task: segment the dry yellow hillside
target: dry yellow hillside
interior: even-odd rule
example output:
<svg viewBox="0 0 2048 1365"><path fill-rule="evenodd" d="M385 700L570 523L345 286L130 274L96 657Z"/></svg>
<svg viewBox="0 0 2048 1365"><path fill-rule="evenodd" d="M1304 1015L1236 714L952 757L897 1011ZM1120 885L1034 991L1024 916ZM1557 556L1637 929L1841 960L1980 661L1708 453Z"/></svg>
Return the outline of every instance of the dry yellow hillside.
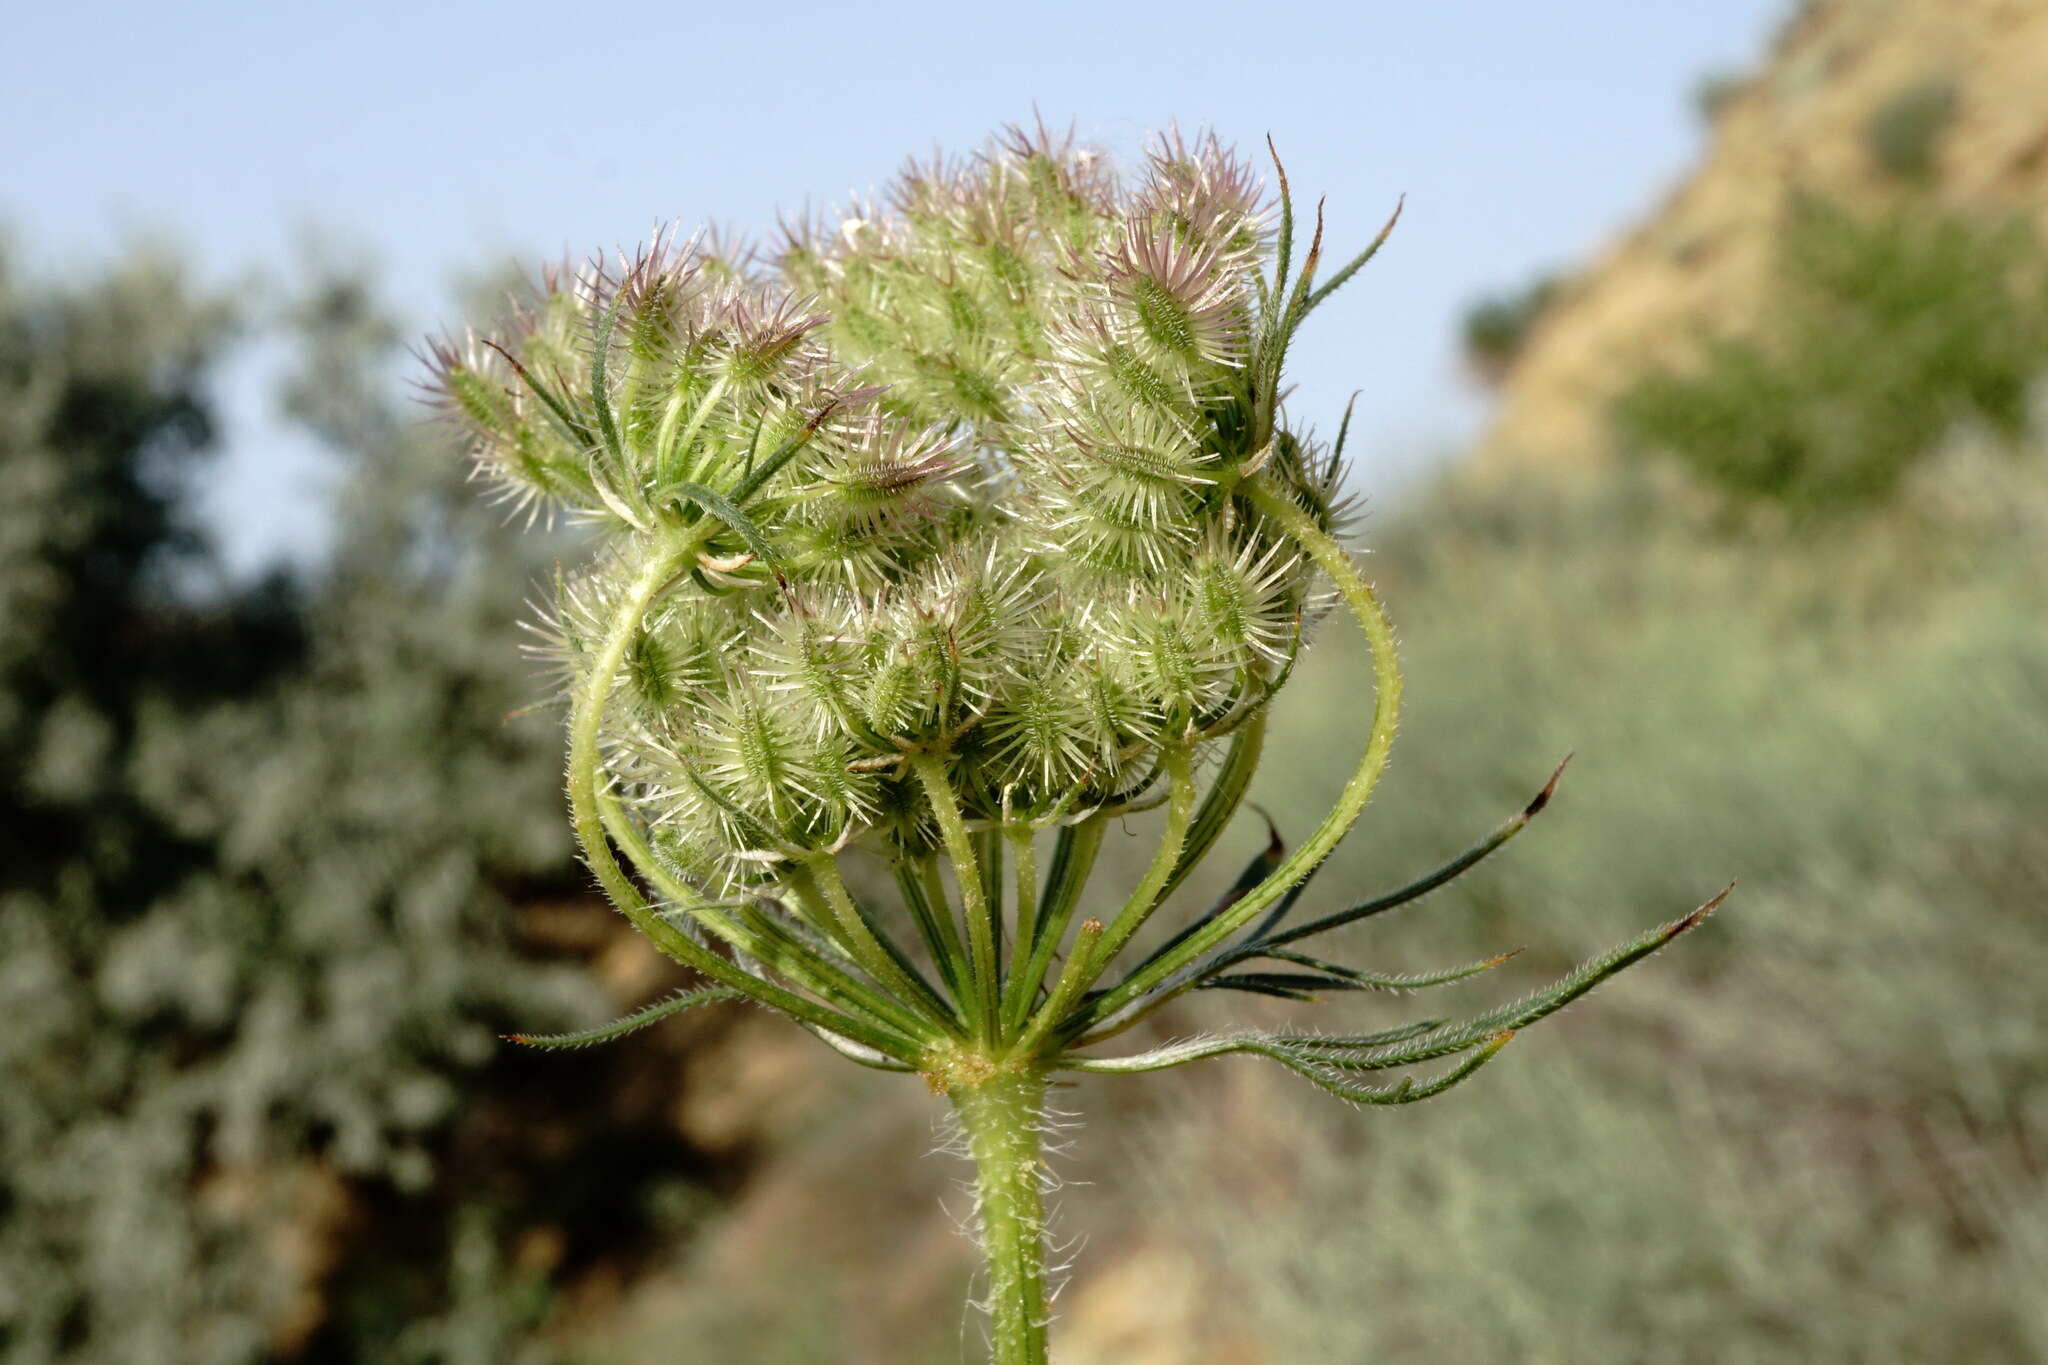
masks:
<svg viewBox="0 0 2048 1365"><path fill-rule="evenodd" d="M1768 302L1761 295L1786 187L1794 183L1869 203L1902 192L1902 181L1874 162L1868 126L1881 111L1929 90L1952 92L1953 105L1923 185L1948 206L2005 210L2048 206L2048 0L1811 0L1786 25L1764 67L1721 104L1703 162L1682 187L1584 270L1545 313L1502 382L1500 408L1482 451L1484 461L1556 463L1599 459L1610 448L1603 415L1608 399L1646 364L1676 360L1701 328L1738 324Z"/></svg>

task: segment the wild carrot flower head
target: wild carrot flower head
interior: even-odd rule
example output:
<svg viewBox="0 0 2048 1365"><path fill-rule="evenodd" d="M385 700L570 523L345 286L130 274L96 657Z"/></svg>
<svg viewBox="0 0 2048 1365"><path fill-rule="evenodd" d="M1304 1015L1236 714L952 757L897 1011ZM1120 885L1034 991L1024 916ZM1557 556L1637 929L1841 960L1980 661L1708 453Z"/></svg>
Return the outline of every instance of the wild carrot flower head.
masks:
<svg viewBox="0 0 2048 1365"><path fill-rule="evenodd" d="M1289 921L1303 890L1369 801L1392 743L1401 684L1388 620L1341 541L1344 426L1329 450L1289 424L1279 402L1287 348L1306 317L1372 257L1391 229L1320 282L1321 218L1296 268L1293 203L1212 138L1162 137L1128 178L1098 155L1038 128L1008 132L969 157L909 164L879 201L788 229L772 252L665 234L632 256L547 275L496 332L430 345L435 400L466 441L477 472L527 515L560 510L596 527L597 553L560 579L533 629L570 702L568 796L579 844L610 900L663 952L718 982L599 1029L524 1042L580 1047L715 999L753 998L867 1066L918 1073L953 1098L977 1164L996 1353L1003 1365L1043 1365L1047 1303L1035 1107L1050 1072L1151 1072L1227 1055L1260 1055L1354 1104L1405 1105L1471 1077L1513 1036L1697 924L1716 902L1612 949L1530 996L1454 1023L1432 1018L1354 1035L1231 1032L1117 1057L1091 1051L1190 990L1231 990L1287 999L1448 985L1500 964L1503 955L1434 972L1369 972L1305 953L1300 944L1427 895L1503 845L1547 803L1552 786L1476 846L1401 888L1301 923ZM1155 939L1141 937L1239 812L1261 757L1267 706L1292 672L1309 626L1335 600L1360 624L1372 661L1371 723L1359 764L1318 826L1291 852L1275 834L1215 904ZM1164 807L1148 869L1098 915L1080 909L1111 818ZM856 900L837 863L849 845L874 849L895 873L899 914ZM1375 1076L1444 1061L1432 1080Z"/></svg>
<svg viewBox="0 0 2048 1365"><path fill-rule="evenodd" d="M701 851L728 883L759 878L763 862L825 845L916 837L880 815L900 806L908 753L953 752L971 820L1027 809L1078 814L1132 798L1158 776L1161 744L1214 744L1261 704L1300 648L1313 567L1230 492L1248 471L1267 466L1320 522L1334 517L1335 463L1314 442L1258 420L1251 333L1272 245L1266 197L1256 175L1212 138L1164 137L1128 179L1098 154L1040 130L1008 133L967 158L908 165L880 202L789 231L763 259L666 233L634 255L549 275L492 336L433 345L439 403L466 436L477 471L519 509L563 511L601 526L606 548L544 614L547 649L573 687L603 603L662 545L695 536L689 574L703 591L674 600L637 635L603 728L615 790L648 824Z"/></svg>

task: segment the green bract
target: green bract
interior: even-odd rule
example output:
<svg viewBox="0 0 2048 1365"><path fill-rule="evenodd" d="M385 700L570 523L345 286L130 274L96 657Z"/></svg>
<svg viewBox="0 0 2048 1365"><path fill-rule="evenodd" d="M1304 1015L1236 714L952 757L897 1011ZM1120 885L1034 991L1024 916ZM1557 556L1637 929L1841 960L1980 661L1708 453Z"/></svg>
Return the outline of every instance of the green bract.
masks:
<svg viewBox="0 0 2048 1365"><path fill-rule="evenodd" d="M1405 978L1354 971L1288 945L1420 896L1506 841L1542 798L1466 857L1407 888L1297 928L1287 920L1302 887L1366 805L1391 743L1400 686L1388 624L1337 537L1343 523L1341 454L1288 427L1280 408L1282 360L1303 318L1375 252L1386 233L1319 287L1321 222L1296 273L1292 205L1213 139L1162 138L1131 178L1044 131L1011 133L969 159L911 166L883 203L789 232L780 250L751 256L665 236L632 258L551 277L491 338L434 346L438 393L485 475L522 509L562 509L602 529L595 560L562 580L539 628L571 706L569 794L584 852L611 898L658 946L724 986L649 1009L635 1023L737 992L791 1016L858 1061L923 1075L955 1100L980 1165L996 1351L1004 1362L1043 1359L1045 1304L1035 1113L1050 1070L1151 1070L1236 1051L1268 1056L1356 1103L1399 1103L1436 1093L1472 1073L1509 1037L1698 921L1698 912L1594 961L1537 996L1454 1025L1433 1021L1357 1037L1229 1035L1119 1060L1087 1051L1188 990L1219 987L1283 997L1443 984L1494 963ZM1266 714L1319 615L1341 600L1364 628L1375 662L1374 720L1360 765L1321 826L1291 854L1274 841L1221 901L1135 952L1141 931L1212 847L1240 805L1261 753ZM1164 836L1137 886L1090 901L1089 876L1108 821L1164 806ZM837 856L858 844L892 863L900 906L860 904L841 880ZM1369 1073L1458 1058L1434 1081L1374 1083Z"/></svg>

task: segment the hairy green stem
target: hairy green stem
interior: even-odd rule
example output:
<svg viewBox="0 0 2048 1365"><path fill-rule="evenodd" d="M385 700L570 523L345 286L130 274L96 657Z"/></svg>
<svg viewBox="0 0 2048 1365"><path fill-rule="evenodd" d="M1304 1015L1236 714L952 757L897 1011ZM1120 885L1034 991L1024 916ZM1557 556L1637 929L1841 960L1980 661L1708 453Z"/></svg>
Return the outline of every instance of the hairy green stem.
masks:
<svg viewBox="0 0 2048 1365"><path fill-rule="evenodd" d="M1028 961L1022 961L1013 976L1005 1003L1004 1024L1011 1032L1021 1026L1045 981L1053 957L1059 947L1100 850L1108 819L1098 812L1076 825L1062 827L1055 845Z"/></svg>
<svg viewBox="0 0 2048 1365"><path fill-rule="evenodd" d="M1239 809L1262 756L1267 727L1267 709L1263 704L1244 721L1232 739L1230 750L1211 788L1205 796L1190 829L1171 877L1160 892L1160 900L1166 900L1205 858Z"/></svg>
<svg viewBox="0 0 2048 1365"><path fill-rule="evenodd" d="M698 548L696 539L686 538L669 552L651 555L625 592L592 663L591 672L576 691L571 711L568 791L574 832L586 861L610 900L655 946L675 960L780 1011L906 1062L917 1062L918 1051L893 1034L750 975L735 964L704 948L653 910L619 864L608 841L598 796L598 779L602 764L598 738L604 710L625 654L648 606Z"/></svg>
<svg viewBox="0 0 2048 1365"><path fill-rule="evenodd" d="M1016 895L1015 926L1010 965L1001 1002L1003 1022L1008 1026L1023 976L1029 964L1032 946L1036 938L1039 907L1036 854L1033 829L1027 824L1005 825L1003 832L1013 866Z"/></svg>
<svg viewBox="0 0 2048 1365"><path fill-rule="evenodd" d="M1091 956L1091 978L1100 974L1138 931L1157 907L1181 859L1196 804L1191 754L1186 746L1177 744L1163 749L1162 760L1170 779L1166 822L1157 852L1142 880L1124 905Z"/></svg>
<svg viewBox="0 0 2048 1365"><path fill-rule="evenodd" d="M1045 1232L1040 1127L1045 1081L1042 1071L1028 1066L999 1072L977 1084L959 1086L948 1092L964 1129L977 1172L977 1198L981 1241L987 1268L987 1310L990 1317L993 1365L1046 1365L1049 1308L1044 1263Z"/></svg>
<svg viewBox="0 0 2048 1365"><path fill-rule="evenodd" d="M952 1000L959 1000L963 985L962 950L942 898L935 905L927 869L935 876L936 864L932 857L903 854L890 860L899 895L912 917L946 991Z"/></svg>
<svg viewBox="0 0 2048 1365"><path fill-rule="evenodd" d="M1225 912L1154 961L1140 968L1096 1002L1091 1017L1101 1022L1215 948L1266 910L1330 854L1362 813L1383 773L1396 728L1402 686L1392 629L1372 589L1340 545L1288 496L1258 478L1241 485L1242 494L1301 546L1333 582L1362 629L1373 657L1375 691L1373 720L1363 756L1319 828L1263 881ZM1093 1037L1110 1037L1143 1016L1131 1014Z"/></svg>
<svg viewBox="0 0 2048 1365"><path fill-rule="evenodd" d="M792 882L821 889L825 901L836 918L848 948L860 965L892 998L918 1010L931 1023L950 1033L953 1023L952 1010L908 964L897 945L885 940L857 907L838 870L835 856L823 851L804 859L792 873Z"/></svg>
<svg viewBox="0 0 2048 1365"><path fill-rule="evenodd" d="M910 761L931 804L959 890L969 953L970 994L963 1004L975 1036L985 1045L994 1045L999 1031L999 980L994 943L995 930L973 837L967 830L957 796L951 786L944 756L920 753Z"/></svg>
<svg viewBox="0 0 2048 1365"><path fill-rule="evenodd" d="M685 913L735 949L833 1005L901 1035L906 1044L919 1045L934 1038L933 1030L914 1014L837 967L832 961L793 942L783 930L764 935L705 905L697 892L664 867L615 800L601 792L598 799L608 834L638 872L675 909Z"/></svg>

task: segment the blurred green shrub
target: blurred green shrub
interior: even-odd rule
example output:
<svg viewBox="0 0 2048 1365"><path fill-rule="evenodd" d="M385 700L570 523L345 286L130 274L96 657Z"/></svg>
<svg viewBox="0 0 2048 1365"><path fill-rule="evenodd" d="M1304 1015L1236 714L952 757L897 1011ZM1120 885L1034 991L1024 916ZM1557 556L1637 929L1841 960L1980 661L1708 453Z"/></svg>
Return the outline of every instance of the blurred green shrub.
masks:
<svg viewBox="0 0 2048 1365"><path fill-rule="evenodd" d="M277 338L274 324L201 293L167 258L142 253L85 282L41 285L0 264L0 915L0 1360L234 1363L283 1358L506 1361L538 1359L527 1335L547 1305L545 1277L496 1273L494 1210L524 1198L523 1218L545 1222L576 1187L587 1215L629 1227L636 1170L664 1159L611 1160L601 1181L520 1183L517 1124L476 1132L490 1099L475 1088L505 1026L594 1021L607 1007L581 970L537 957L512 940L508 893L579 894L559 812L552 726L488 722L532 699L511 647L520 595L538 571L440 459L426 456L390 380L396 336L357 280L335 276L306 291L284 337L299 349L290 409L338 458L344 517L333 562L304 580L232 584L187 513L214 426L210 391L236 327ZM572 1158L606 1122L593 1105L552 1146Z"/></svg>
<svg viewBox="0 0 2048 1365"><path fill-rule="evenodd" d="M1712 125L1720 116L1750 85L1754 78L1748 73L1740 70L1722 69L1707 72L1696 79L1691 91L1691 103L1694 112L1702 124Z"/></svg>
<svg viewBox="0 0 2048 1365"><path fill-rule="evenodd" d="M1941 143L1956 115L1960 91L1953 79L1937 76L1911 82L1880 103L1863 125L1864 142L1873 166L1883 173L1908 181L1923 181L1932 175Z"/></svg>
<svg viewBox="0 0 2048 1365"><path fill-rule="evenodd" d="M1482 831L1518 804L1566 749L1578 752L1553 808L1458 891L1413 908L1438 930L1430 960L1365 960L1394 971L1525 944L1526 979L1641 916L1683 908L1703 880L1743 878L1715 932L1615 990L1583 1030L1571 1015L1462 1107L1428 1107L1398 1131L1234 1075L1234 1131L1164 1129L1172 1160L1208 1164L1153 1191L1168 1235L1199 1235L1219 1259L1213 1302L1234 1306L1277 1361L2012 1362L2048 1360L2048 1056L2048 574L2048 450L1961 437L1909 471L1896 504L1798 539L1728 529L1691 489L1667 478L1450 490L1394 518L1376 539L1380 583L1404 633L1414 700L1383 796L1311 894L1330 900L1401 880L1445 855L1444 828ZM1334 658L1295 686L1327 689L1322 719L1272 742L1296 744L1291 788L1254 790L1287 831L1340 774L1310 732L1356 710ZM1358 1006L1357 1027L1382 1027L1420 1012L1416 1002ZM1196 1201L1220 1165L1237 1180L1227 1205Z"/></svg>
<svg viewBox="0 0 2048 1365"><path fill-rule="evenodd" d="M2028 427L2030 389L2048 366L2048 286L2041 247L2028 225L2016 218L1982 222L1948 215L1920 203L1865 217L1809 193L1789 201L1767 314L1749 334L1706 336L1692 365L1643 375L1622 391L1611 411L1620 435L1632 450L1672 455L1703 481L1739 499L1779 503L1802 515L1866 507L1891 495L1905 470L1960 422L1977 422L2010 439Z"/></svg>
<svg viewBox="0 0 2048 1365"><path fill-rule="evenodd" d="M1493 386L1502 382L1518 358L1533 328L1563 289L1563 277L1549 273L1520 289L1487 297L1467 308L1462 321L1462 342L1467 363L1482 382Z"/></svg>

